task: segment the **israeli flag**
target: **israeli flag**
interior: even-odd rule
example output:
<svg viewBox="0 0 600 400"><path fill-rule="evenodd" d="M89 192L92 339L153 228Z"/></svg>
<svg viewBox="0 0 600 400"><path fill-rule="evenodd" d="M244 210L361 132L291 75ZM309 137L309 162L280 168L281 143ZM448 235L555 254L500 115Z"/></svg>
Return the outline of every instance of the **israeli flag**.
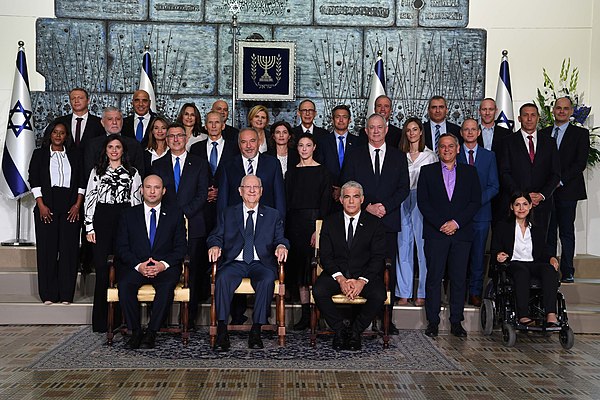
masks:
<svg viewBox="0 0 600 400"><path fill-rule="evenodd" d="M374 68L372 76L371 84L370 89L370 94L367 106L367 117L375 113L375 102L378 97L386 94L385 87L385 79L384 64L381 56L381 52L379 52L373 68Z"/></svg>
<svg viewBox="0 0 600 400"><path fill-rule="evenodd" d="M496 95L496 99L497 109L495 119L496 124L514 131L514 117L511 85L510 80L509 65L507 57L508 51L504 49L499 73L499 77Z"/></svg>
<svg viewBox="0 0 600 400"><path fill-rule="evenodd" d="M2 162L2 175L0 179L0 192L6 196L13 199L21 198L30 191L28 180L28 169L32 153L35 147L35 134L33 128L33 114L31 104L25 51L23 42L19 42L19 48L16 60L16 70L14 80L3 153Z"/></svg>
<svg viewBox="0 0 600 400"><path fill-rule="evenodd" d="M143 90L147 92L149 96L151 102L150 109L153 114L157 114L156 102L156 98L153 86L153 78L151 60L150 54L147 47L143 54L142 66L140 79L139 90Z"/></svg>

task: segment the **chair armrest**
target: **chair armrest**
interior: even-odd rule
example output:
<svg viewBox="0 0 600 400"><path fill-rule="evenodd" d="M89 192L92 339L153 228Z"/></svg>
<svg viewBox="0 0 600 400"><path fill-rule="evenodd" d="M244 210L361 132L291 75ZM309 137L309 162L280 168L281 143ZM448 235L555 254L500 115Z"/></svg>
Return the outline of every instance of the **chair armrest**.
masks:
<svg viewBox="0 0 600 400"><path fill-rule="evenodd" d="M211 263L211 284L215 284L216 283L216 279L217 267L218 260Z"/></svg>
<svg viewBox="0 0 600 400"><path fill-rule="evenodd" d="M115 288L116 286L116 271L114 263L114 255L109 255L107 258L107 263L109 275L109 288Z"/></svg>
<svg viewBox="0 0 600 400"><path fill-rule="evenodd" d="M189 270L190 258L188 254L184 257L182 273L183 279L183 286L184 288L188 288L189 284Z"/></svg>
<svg viewBox="0 0 600 400"><path fill-rule="evenodd" d="M314 285L318 276L317 270L318 272L319 256L319 249L315 249L315 254L311 259L311 281L312 285Z"/></svg>
<svg viewBox="0 0 600 400"><path fill-rule="evenodd" d="M280 284L284 284L285 280L285 271L284 273L285 262L280 262L279 265L278 277L279 281Z"/></svg>
<svg viewBox="0 0 600 400"><path fill-rule="evenodd" d="M384 263L384 277L383 275L384 281L384 286L386 289L386 291L389 290L389 282L390 278L389 277L390 271L392 267L392 262L390 258L385 258Z"/></svg>

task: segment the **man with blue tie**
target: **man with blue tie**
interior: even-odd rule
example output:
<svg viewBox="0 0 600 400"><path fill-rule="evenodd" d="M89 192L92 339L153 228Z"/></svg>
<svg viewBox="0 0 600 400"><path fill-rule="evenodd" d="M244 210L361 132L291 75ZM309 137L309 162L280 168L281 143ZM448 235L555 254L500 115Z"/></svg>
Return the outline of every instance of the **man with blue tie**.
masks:
<svg viewBox="0 0 600 400"><path fill-rule="evenodd" d="M231 302L236 289L245 277L250 278L251 284L255 291L255 300L253 320L248 343L250 348L263 348L261 336L261 326L268 323L268 312L274 291L274 280L276 279L277 263L286 261L289 245L288 240L284 238L283 220L277 210L259 203L263 192L261 179L254 175L247 175L242 178L238 191L242 199L242 203L228 207L219 214L216 227L207 239L209 262L220 261L216 281L215 294L218 325L215 349L228 351L230 344L227 328Z"/></svg>
<svg viewBox="0 0 600 400"><path fill-rule="evenodd" d="M148 141L148 129L154 118L150 110L151 100L148 93L143 90L136 90L133 95L132 103L134 111L133 115L128 116L123 119L123 128L122 135L135 138L138 143L140 143L143 148L146 148Z"/></svg>
<svg viewBox="0 0 600 400"><path fill-rule="evenodd" d="M119 223L115 247L119 272L119 299L131 337L124 347L131 349L150 349L154 347L156 334L167 315L174 299L174 289L180 278L182 261L186 253L185 226L182 213L178 209L165 205L162 201L165 190L161 178L156 175L150 175L144 179L142 188L143 204L124 210ZM139 304L137 298L138 288L146 284L152 284L156 292L153 304L151 317L146 332L142 334Z"/></svg>
<svg viewBox="0 0 600 400"><path fill-rule="evenodd" d="M462 138L460 135L460 127L457 125L447 121L448 108L446 99L442 96L436 95L431 97L428 103L428 116L429 120L423 123L425 142L427 147L436 153L438 152L437 148L439 139L443 134L448 133L452 134L457 137L460 143L462 143Z"/></svg>
<svg viewBox="0 0 600 400"><path fill-rule="evenodd" d="M473 219L473 241L471 246L469 262L470 281L469 288L469 302L476 307L481 306L481 298L485 268L484 263L484 253L492 216L491 200L499 193L499 182L495 154L477 144L481 133L480 127L475 119L468 118L462 123L461 134L464 140L462 148L458 155L457 162L464 164L468 164L476 168L480 183L481 191L481 207Z"/></svg>

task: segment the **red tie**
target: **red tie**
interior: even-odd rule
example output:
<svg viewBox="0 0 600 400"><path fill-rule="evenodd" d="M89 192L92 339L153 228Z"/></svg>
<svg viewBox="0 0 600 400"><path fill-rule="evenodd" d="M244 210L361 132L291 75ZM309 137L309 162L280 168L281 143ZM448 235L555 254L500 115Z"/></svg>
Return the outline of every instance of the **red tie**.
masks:
<svg viewBox="0 0 600 400"><path fill-rule="evenodd" d="M474 151L472 150L470 150L468 151L469 155L469 165L474 166L474 156L473 158Z"/></svg>
<svg viewBox="0 0 600 400"><path fill-rule="evenodd" d="M535 154L534 148L533 137L532 135L528 135L527 137L529 140L529 157L532 164L534 162Z"/></svg>

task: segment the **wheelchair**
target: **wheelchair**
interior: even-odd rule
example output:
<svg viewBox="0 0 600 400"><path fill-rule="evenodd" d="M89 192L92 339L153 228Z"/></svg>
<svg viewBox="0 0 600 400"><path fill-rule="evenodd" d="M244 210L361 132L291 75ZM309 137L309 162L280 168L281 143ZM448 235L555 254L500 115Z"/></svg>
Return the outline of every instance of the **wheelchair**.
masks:
<svg viewBox="0 0 600 400"><path fill-rule="evenodd" d="M533 276L530 283L529 316L535 324L524 325L519 322L516 313L516 302L511 275L507 271L508 263L490 263L490 279L484 291L483 300L480 310L480 321L482 334L489 336L493 333L494 328L501 327L503 344L508 347L514 346L517 338L517 331L537 333L544 335L548 335L552 333L558 333L561 346L565 349L571 349L574 344L574 332L569 326L564 296L558 289L557 294L557 313L558 326L554 327L547 326L546 315L543 304L541 285L541 281Z"/></svg>

